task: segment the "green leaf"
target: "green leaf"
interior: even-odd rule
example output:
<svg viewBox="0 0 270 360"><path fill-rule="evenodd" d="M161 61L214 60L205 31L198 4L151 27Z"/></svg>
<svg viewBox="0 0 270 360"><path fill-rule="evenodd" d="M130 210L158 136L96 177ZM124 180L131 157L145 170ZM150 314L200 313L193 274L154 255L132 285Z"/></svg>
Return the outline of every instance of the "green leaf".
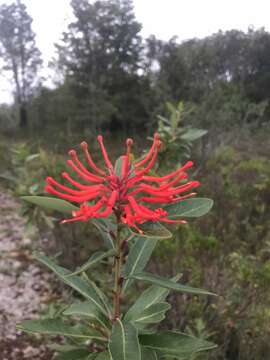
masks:
<svg viewBox="0 0 270 360"><path fill-rule="evenodd" d="M75 345L67 344L61 344L61 345L54 343L52 343L47 345L49 349L58 353L68 352L68 351L81 349L85 350L85 347L79 347Z"/></svg>
<svg viewBox="0 0 270 360"><path fill-rule="evenodd" d="M124 277L127 277L143 270L151 256L154 250L157 243L158 239L148 239L140 237L136 237L132 246L125 265L123 271ZM132 279L127 279L124 284L123 291L124 293L132 283Z"/></svg>
<svg viewBox="0 0 270 360"><path fill-rule="evenodd" d="M108 351L100 353L99 353L95 360L111 360L111 357Z"/></svg>
<svg viewBox="0 0 270 360"><path fill-rule="evenodd" d="M165 209L168 213L168 217L169 219L173 219L189 217L199 217L204 215L209 212L213 205L213 200L206 198L189 198L191 199L186 199L170 205L164 206L164 211Z"/></svg>
<svg viewBox="0 0 270 360"><path fill-rule="evenodd" d="M122 172L123 160L123 156L121 156L116 160L114 168L115 175L116 174L121 180L122 176Z"/></svg>
<svg viewBox="0 0 270 360"><path fill-rule="evenodd" d="M65 352L63 352L54 357L54 360L75 360L73 359L79 360L83 360L87 358L89 354L89 351L86 349L75 349Z"/></svg>
<svg viewBox="0 0 270 360"><path fill-rule="evenodd" d="M122 179L122 168L123 164L124 156L120 156L116 161L115 163L114 170L115 174L121 179ZM135 166L131 165L131 167L130 172L132 177L134 175L133 170L134 172L134 167Z"/></svg>
<svg viewBox="0 0 270 360"><path fill-rule="evenodd" d="M147 222L139 226L142 231L141 233L137 232L134 228L130 228L130 231L136 235L143 237L155 239L167 239L172 237L172 235L170 231L158 222Z"/></svg>
<svg viewBox="0 0 270 360"><path fill-rule="evenodd" d="M165 314L171 307L170 303L164 302L159 302L161 303L157 303L153 304L142 311L140 315L135 319L133 319L135 326L137 323L146 324L154 323L158 323L161 321L165 318Z"/></svg>
<svg viewBox="0 0 270 360"><path fill-rule="evenodd" d="M51 259L46 256L40 255L35 254L35 258L50 269L65 283L71 287L93 303L104 315L110 316L107 309L104 305L104 303L100 297L99 293L96 291L96 287L91 283L77 276L66 276L72 273L68 270L55 264Z"/></svg>
<svg viewBox="0 0 270 360"><path fill-rule="evenodd" d="M35 159L40 157L40 154L36 153L37 154L32 154L26 157L25 161L28 162L30 162Z"/></svg>
<svg viewBox="0 0 270 360"><path fill-rule="evenodd" d="M74 360L74 358L80 360L86 360L95 359L97 355L97 353L90 353L88 348L87 347L87 340L83 339L77 339L80 341L75 341L73 340L74 345L73 345L66 343L62 345L57 344L53 343L47 345L49 349L55 352L57 352L58 355L55 357L53 357L53 360L66 360L64 359L70 360L70 359ZM80 355L84 355L81 357L79 357ZM78 355L78 357L77 357L74 355Z"/></svg>
<svg viewBox="0 0 270 360"><path fill-rule="evenodd" d="M80 209L67 201L55 198L40 196L22 196L21 198L26 201L35 205L49 209L65 213L72 213L73 211L77 211Z"/></svg>
<svg viewBox="0 0 270 360"><path fill-rule="evenodd" d="M166 124L170 126L171 125L170 121L166 118L160 115L157 115L157 118ZM151 140L153 139L152 137Z"/></svg>
<svg viewBox="0 0 270 360"><path fill-rule="evenodd" d="M108 299L106 296L98 286L92 281L91 281L86 273L83 273L82 276L87 282L95 291L102 303L103 303L104 307L105 308L109 318L113 317L112 316L112 309Z"/></svg>
<svg viewBox="0 0 270 360"><path fill-rule="evenodd" d="M171 280L150 273L144 272L140 272L142 273L135 274L131 276L133 278L137 280L140 280L148 282L152 284L160 286L168 289L177 291L185 293L189 293L199 295L216 295L206 290L195 288L189 286L176 283Z"/></svg>
<svg viewBox="0 0 270 360"><path fill-rule="evenodd" d="M101 334L96 331L93 331L86 327L81 325L79 326L71 326L58 319L46 319L42 320L25 320L20 323L17 327L21 330L32 333L39 333L47 335L53 335L51 336L61 335L81 339L91 339L106 340Z"/></svg>
<svg viewBox="0 0 270 360"><path fill-rule="evenodd" d="M104 315L104 314L99 311L95 305L91 302L80 302L78 303L74 303L63 312L63 315L70 316L78 316L87 317L95 321L96 321L102 326L107 329L109 329L109 324L108 320Z"/></svg>
<svg viewBox="0 0 270 360"><path fill-rule="evenodd" d="M124 323L118 318L113 327L111 337L109 341L109 350L112 360L141 360L141 349L139 344L138 335L138 330L130 323Z"/></svg>
<svg viewBox="0 0 270 360"><path fill-rule="evenodd" d="M141 348L142 352L142 360L158 360L159 358L157 354L154 350L147 348L143 347Z"/></svg>
<svg viewBox="0 0 270 360"><path fill-rule="evenodd" d="M113 255L116 253L114 249L112 249L106 252L97 252L92 255L86 263L82 265L79 269L67 276L72 276L80 274L83 272L87 271L88 269L94 266L100 262L100 261Z"/></svg>
<svg viewBox="0 0 270 360"><path fill-rule="evenodd" d="M159 351L164 355L174 356L179 357L189 357L194 354L198 352L203 351L214 349L216 345L210 342L200 339L181 333L175 332L165 331L160 333L145 335L140 335L140 343L144 346L151 349Z"/></svg>
<svg viewBox="0 0 270 360"><path fill-rule="evenodd" d="M114 223L107 219L92 219L91 221L94 226L99 230L105 245L108 249L115 249L115 246L114 239L112 235L112 234L116 234L116 226Z"/></svg>
<svg viewBox="0 0 270 360"><path fill-rule="evenodd" d="M16 184L18 179L16 179L18 178L12 175L7 172L4 173L1 173L0 175L0 179L2 179L13 183Z"/></svg>
<svg viewBox="0 0 270 360"><path fill-rule="evenodd" d="M192 128L193 129L188 129L182 136L181 134L181 139L183 140L192 142L202 137L208 133L208 131L207 130Z"/></svg>
<svg viewBox="0 0 270 360"><path fill-rule="evenodd" d="M154 304L165 301L169 293L169 290L163 287L153 286L151 286L145 290L131 307L126 314L124 318L126 322L127 321L133 322L135 320L139 317L142 311L146 310ZM180 279L181 275L178 275L170 280L173 282L175 282Z"/></svg>

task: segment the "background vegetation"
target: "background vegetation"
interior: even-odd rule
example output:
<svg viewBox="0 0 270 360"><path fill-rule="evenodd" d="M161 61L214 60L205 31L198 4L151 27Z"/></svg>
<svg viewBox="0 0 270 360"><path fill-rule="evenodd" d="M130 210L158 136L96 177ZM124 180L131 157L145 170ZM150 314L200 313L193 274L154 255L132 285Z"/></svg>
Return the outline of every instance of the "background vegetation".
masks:
<svg viewBox="0 0 270 360"><path fill-rule="evenodd" d="M131 0L90 1L86 0L71 0L74 18L62 36L61 42L57 44L57 56L51 64L60 79L52 89L43 86L39 71L42 62L31 25L31 18L22 2L0 6L0 55L6 66L1 70L12 72L14 79L14 104L0 106L0 160L1 186L16 195L43 194L44 180L47 175L59 176L65 159L63 155L71 146L86 138L95 152L94 138L98 132L105 133L113 156L120 155L119 146L126 136L134 136L137 148L146 147L144 139L158 129L164 140L163 151L159 160L160 171L164 172L190 157L196 161L194 177L202 182L200 193L215 200L215 206L210 215L197 222L175 229L174 240L161 242L150 266L160 273L172 275L179 271L183 273L183 280L219 293L218 300L175 295L170 298L175 310L163 326L188 331L204 338L209 337L220 346L208 359L251 360L269 359L270 355L270 223L269 215L270 199L270 137L270 34L263 29L249 29L247 33L236 30L217 33L203 39L193 39L180 43L176 37L167 42L157 39L154 35L144 40L140 35L141 24L135 19ZM51 239L46 251L57 248L61 254L60 261L75 267L100 245L92 225L59 226L57 216L23 205L22 210L33 236Z"/></svg>

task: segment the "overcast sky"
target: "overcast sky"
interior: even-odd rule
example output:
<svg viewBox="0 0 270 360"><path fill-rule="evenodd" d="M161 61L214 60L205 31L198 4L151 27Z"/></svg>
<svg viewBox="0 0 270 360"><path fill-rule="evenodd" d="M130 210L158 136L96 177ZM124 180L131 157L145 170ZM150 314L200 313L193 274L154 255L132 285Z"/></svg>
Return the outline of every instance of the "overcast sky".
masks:
<svg viewBox="0 0 270 360"><path fill-rule="evenodd" d="M182 40L198 37L200 38L221 30L240 29L246 31L250 25L256 28L265 27L268 31L270 28L270 0L161 0L134 0L135 12L137 20L141 22L143 26L142 35L146 37L152 33L161 39L167 40L176 35ZM54 54L54 42L57 42L71 17L70 0L23 0L27 7L28 11L33 19L33 28L37 35L37 44L42 53L45 69L48 62ZM0 103L11 100L10 93L11 86L4 76L0 73ZM0 0L0 4L13 2L10 0Z"/></svg>

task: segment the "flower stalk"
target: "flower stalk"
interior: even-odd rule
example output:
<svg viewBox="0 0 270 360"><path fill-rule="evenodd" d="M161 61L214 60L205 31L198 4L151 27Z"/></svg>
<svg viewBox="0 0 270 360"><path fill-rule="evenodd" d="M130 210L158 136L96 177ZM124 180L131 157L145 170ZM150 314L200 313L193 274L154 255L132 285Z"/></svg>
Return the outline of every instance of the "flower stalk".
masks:
<svg viewBox="0 0 270 360"><path fill-rule="evenodd" d="M121 297L123 281L122 274L121 276L124 254L124 250L122 246L121 237L121 226L118 219L117 229L116 242L116 252L114 264L114 291L113 289L114 296L113 317L113 321L114 321L120 318L121 314Z"/></svg>

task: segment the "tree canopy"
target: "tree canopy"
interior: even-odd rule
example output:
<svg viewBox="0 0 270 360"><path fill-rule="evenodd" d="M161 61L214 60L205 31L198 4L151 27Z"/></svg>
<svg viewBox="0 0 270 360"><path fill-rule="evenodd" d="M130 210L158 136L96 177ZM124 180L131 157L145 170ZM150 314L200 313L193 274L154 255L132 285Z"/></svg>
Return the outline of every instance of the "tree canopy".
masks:
<svg viewBox="0 0 270 360"><path fill-rule="evenodd" d="M32 29L32 19L27 12L25 5L19 0L9 5L0 5L0 56L4 61L4 70L11 72L13 77L15 98L20 110L20 126L24 128L27 124L27 104L31 95L33 94L37 80L37 76L38 70L42 62L40 52L36 46L35 39L35 34Z"/></svg>

